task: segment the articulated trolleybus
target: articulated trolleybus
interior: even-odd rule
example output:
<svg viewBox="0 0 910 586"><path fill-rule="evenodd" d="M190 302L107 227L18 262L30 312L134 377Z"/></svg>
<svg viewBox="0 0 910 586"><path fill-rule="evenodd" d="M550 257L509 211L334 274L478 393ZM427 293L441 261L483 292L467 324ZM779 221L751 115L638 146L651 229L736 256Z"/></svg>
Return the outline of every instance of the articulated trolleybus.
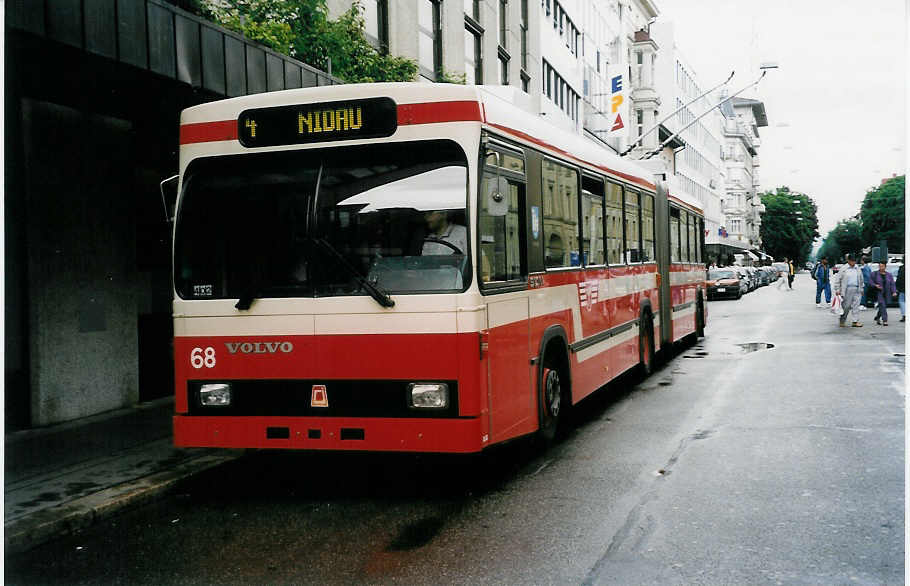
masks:
<svg viewBox="0 0 910 586"><path fill-rule="evenodd" d="M515 107L513 88L422 84L368 84L291 90L230 99L188 108L181 117L179 193L174 234L175 444L181 446L469 453L530 433L550 440L568 408L630 368L650 370L656 352L685 337L699 336L705 324L702 211L693 203L671 195L643 169Z"/></svg>

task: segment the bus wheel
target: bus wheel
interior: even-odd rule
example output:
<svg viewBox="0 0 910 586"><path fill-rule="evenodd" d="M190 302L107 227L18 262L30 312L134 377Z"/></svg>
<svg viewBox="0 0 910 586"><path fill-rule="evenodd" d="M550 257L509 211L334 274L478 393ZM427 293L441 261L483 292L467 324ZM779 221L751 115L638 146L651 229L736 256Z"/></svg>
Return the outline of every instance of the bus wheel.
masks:
<svg viewBox="0 0 910 586"><path fill-rule="evenodd" d="M703 301L700 295L696 305L696 337L704 337L705 319Z"/></svg>
<svg viewBox="0 0 910 586"><path fill-rule="evenodd" d="M654 338L653 322L650 316L643 316L640 321L641 324L639 332L639 363L641 374L646 377L652 373L655 359Z"/></svg>
<svg viewBox="0 0 910 586"><path fill-rule="evenodd" d="M563 385L559 369L551 363L544 366L539 383L539 423L538 437L544 446L550 445L555 439L560 423L560 417L564 412L563 397Z"/></svg>

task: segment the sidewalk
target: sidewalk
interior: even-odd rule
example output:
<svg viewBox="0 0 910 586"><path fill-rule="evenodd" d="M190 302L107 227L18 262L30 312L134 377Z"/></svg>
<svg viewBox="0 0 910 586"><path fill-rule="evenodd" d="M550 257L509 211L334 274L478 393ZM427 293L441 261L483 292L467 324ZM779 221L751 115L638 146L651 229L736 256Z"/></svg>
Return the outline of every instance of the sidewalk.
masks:
<svg viewBox="0 0 910 586"><path fill-rule="evenodd" d="M4 504L5 549L7 553L22 551L87 526L124 508L146 502L168 491L180 480L238 457L242 451L195 449L177 449L172 446L173 397L152 402L51 427L10 433L5 437Z"/></svg>

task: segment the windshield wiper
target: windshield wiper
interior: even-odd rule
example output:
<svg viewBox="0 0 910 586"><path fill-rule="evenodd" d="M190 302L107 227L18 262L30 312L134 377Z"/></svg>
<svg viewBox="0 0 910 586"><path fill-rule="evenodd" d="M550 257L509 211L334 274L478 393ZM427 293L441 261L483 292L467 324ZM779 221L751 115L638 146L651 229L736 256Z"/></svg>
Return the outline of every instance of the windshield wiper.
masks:
<svg viewBox="0 0 910 586"><path fill-rule="evenodd" d="M364 276L345 259L343 255L334 248L328 241L323 238L310 237L309 239L326 251L339 262L339 263L350 275L354 277L361 286L368 291L371 296L382 306L389 308L394 306L395 302L388 293L373 283Z"/></svg>

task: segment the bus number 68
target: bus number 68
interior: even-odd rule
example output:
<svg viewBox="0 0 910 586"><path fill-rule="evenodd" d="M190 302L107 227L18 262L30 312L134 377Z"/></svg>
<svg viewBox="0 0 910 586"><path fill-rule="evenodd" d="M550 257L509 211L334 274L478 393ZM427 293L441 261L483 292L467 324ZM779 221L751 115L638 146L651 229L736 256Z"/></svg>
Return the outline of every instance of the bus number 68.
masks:
<svg viewBox="0 0 910 586"><path fill-rule="evenodd" d="M207 368L213 368L216 363L215 350L211 346L204 349L197 347L192 350L190 357L190 361L193 368L198 369L202 368L204 366Z"/></svg>

